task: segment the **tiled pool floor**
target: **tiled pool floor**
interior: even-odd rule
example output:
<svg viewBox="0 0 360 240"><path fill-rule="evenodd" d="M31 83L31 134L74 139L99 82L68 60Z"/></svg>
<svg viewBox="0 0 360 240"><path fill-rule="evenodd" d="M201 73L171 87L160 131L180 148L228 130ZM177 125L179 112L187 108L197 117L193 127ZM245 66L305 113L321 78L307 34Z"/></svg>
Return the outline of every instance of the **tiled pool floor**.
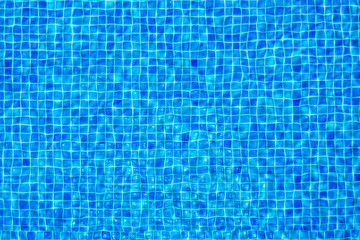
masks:
<svg viewBox="0 0 360 240"><path fill-rule="evenodd" d="M0 239L360 239L360 134L359 111L360 81L359 28L360 4L358 0L298 0L154 1L4 1L0 3Z"/></svg>

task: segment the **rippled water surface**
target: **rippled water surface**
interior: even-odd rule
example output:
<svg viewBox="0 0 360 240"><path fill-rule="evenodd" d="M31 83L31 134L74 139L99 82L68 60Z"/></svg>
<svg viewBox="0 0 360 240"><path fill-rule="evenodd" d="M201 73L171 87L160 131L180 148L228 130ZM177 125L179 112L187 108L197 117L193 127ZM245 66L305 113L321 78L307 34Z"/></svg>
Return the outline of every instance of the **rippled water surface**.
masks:
<svg viewBox="0 0 360 240"><path fill-rule="evenodd" d="M360 126L359 119L360 77L359 29L360 5L359 0L286 0L134 1L3 1L0 6L0 239L300 239L360 239Z"/></svg>

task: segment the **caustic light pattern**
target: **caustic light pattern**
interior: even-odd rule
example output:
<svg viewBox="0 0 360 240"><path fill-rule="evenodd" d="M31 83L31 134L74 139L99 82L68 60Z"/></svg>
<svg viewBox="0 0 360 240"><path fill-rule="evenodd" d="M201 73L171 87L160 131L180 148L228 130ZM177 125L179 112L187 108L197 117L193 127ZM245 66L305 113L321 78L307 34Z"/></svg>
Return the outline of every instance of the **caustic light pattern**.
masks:
<svg viewBox="0 0 360 240"><path fill-rule="evenodd" d="M284 0L134 1L3 1L0 7L0 239L313 239L360 239L360 221L360 52L360 2L356 0Z"/></svg>

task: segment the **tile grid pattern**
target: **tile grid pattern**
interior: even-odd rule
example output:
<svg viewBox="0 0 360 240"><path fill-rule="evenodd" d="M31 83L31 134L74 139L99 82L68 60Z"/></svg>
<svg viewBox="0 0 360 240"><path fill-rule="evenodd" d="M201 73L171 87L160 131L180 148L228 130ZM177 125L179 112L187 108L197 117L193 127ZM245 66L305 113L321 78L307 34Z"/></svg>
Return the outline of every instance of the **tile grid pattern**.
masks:
<svg viewBox="0 0 360 240"><path fill-rule="evenodd" d="M360 93L359 18L359 0L247 1L227 0L223 1L0 1L0 239L359 239L360 221L359 99Z"/></svg>

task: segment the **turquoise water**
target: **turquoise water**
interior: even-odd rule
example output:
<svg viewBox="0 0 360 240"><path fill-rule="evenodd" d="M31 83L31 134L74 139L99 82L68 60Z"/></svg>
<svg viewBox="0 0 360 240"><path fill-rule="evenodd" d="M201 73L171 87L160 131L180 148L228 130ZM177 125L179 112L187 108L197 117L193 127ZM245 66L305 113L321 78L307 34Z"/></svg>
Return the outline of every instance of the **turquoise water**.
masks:
<svg viewBox="0 0 360 240"><path fill-rule="evenodd" d="M359 239L360 221L360 137L359 108L360 86L359 29L360 4L358 0L250 1L0 1L0 239Z"/></svg>

